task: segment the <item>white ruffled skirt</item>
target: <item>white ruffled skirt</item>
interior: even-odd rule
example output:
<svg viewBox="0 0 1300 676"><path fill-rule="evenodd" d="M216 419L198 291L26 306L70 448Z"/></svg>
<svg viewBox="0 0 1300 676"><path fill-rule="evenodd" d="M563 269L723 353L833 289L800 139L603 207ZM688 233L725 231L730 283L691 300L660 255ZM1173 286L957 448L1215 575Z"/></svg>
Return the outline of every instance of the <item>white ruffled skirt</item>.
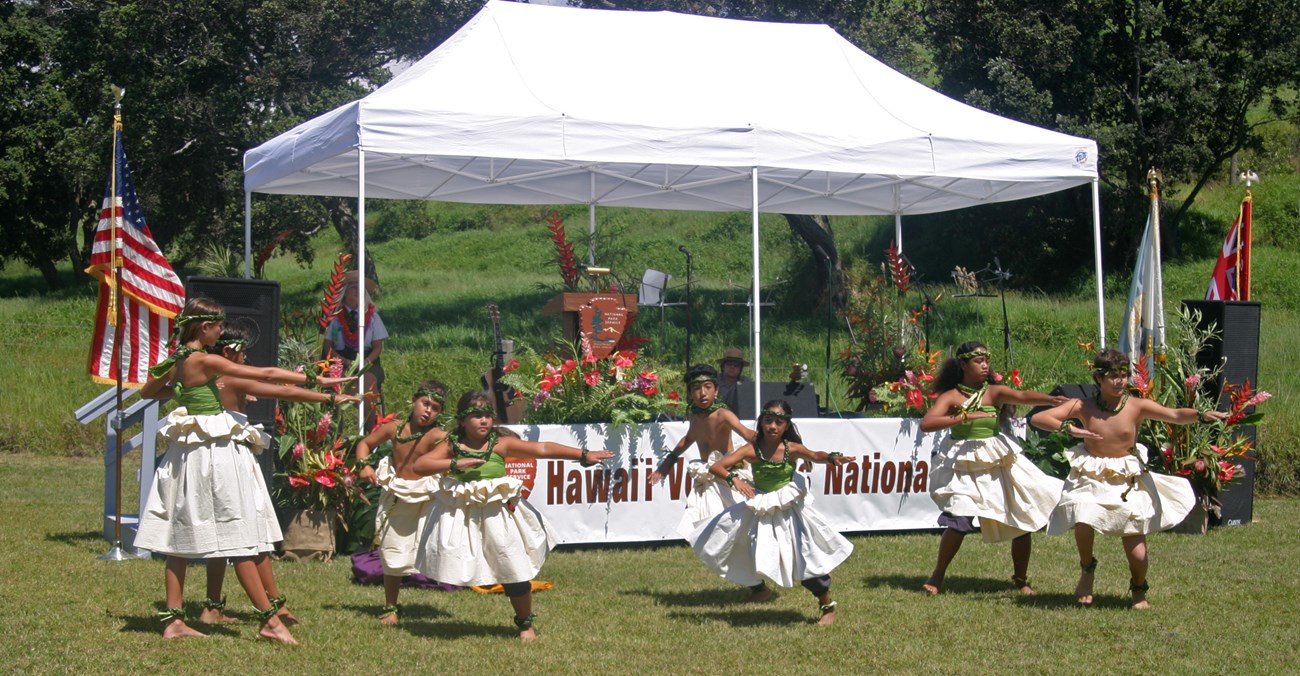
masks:
<svg viewBox="0 0 1300 676"><path fill-rule="evenodd" d="M746 586L754 586L765 581L784 587L791 587L805 580L827 575L853 552L853 545L835 530L812 508L813 496L809 493L805 476L796 473L791 482L777 491L759 494L727 509L698 527L688 539L697 555L708 567L727 580Z"/></svg>
<svg viewBox="0 0 1300 676"><path fill-rule="evenodd" d="M1181 477L1150 473L1139 458L1132 455L1116 458L1106 458L1090 455L1080 443L1066 451L1071 470L1059 503L1053 512L1048 529L1048 534L1060 534L1072 530L1077 523L1087 524L1103 534L1124 536L1153 533L1170 528L1180 523L1194 507L1196 499L1190 483Z"/></svg>
<svg viewBox="0 0 1300 676"><path fill-rule="evenodd" d="M721 451L712 451L706 459L689 461L685 469L691 479L691 487L686 496L684 513L677 526L677 532L684 538L688 539L697 528L714 516L745 500L744 495L733 488L725 481L710 472L710 467L726 455ZM738 475L752 483L752 471L747 467L734 468Z"/></svg>
<svg viewBox="0 0 1300 676"><path fill-rule="evenodd" d="M531 580L537 575L556 539L537 511L522 499L523 481L510 477L464 482L445 476L434 494L434 502L421 536L416 564L418 571L442 583L469 586L516 583Z"/></svg>
<svg viewBox="0 0 1300 676"><path fill-rule="evenodd" d="M978 517L984 541L989 543L1006 541L1027 533L1032 533L1046 526L1061 495L1063 485L1061 481L1044 473L1032 462L1021 454L1016 443L1007 436L1001 434L987 439L956 440L949 436L942 441L933 459L929 476L931 498L941 510L955 516Z"/></svg>
<svg viewBox="0 0 1300 676"><path fill-rule="evenodd" d="M260 427L250 424L244 414L189 415L183 406L170 412L159 431L169 445L157 468L134 543L137 548L187 558L247 557L270 550L282 535L262 473L253 454L265 448L270 440Z"/></svg>
<svg viewBox="0 0 1300 676"><path fill-rule="evenodd" d="M393 468L389 457L382 458L376 468L377 483L382 487L376 514L376 532L379 538L380 557L385 575L402 576L417 572L415 565L418 555L420 538L425 526L432 503L433 495L438 486L438 477L428 476L413 480L398 477Z"/></svg>

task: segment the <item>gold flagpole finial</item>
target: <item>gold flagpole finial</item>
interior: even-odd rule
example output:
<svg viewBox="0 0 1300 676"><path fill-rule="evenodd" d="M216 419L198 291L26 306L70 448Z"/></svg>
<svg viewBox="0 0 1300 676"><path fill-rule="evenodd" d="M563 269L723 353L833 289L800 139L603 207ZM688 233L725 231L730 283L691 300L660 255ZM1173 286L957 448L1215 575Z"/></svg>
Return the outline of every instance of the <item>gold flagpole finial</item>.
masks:
<svg viewBox="0 0 1300 676"><path fill-rule="evenodd" d="M1254 171L1248 170L1239 173L1239 179L1246 184L1247 189L1251 188L1253 184L1259 182L1259 175Z"/></svg>
<svg viewBox="0 0 1300 676"><path fill-rule="evenodd" d="M1148 170L1146 177L1150 188L1150 195L1153 200L1157 198L1159 193L1159 184L1163 182L1163 177L1161 172L1157 169L1153 167Z"/></svg>

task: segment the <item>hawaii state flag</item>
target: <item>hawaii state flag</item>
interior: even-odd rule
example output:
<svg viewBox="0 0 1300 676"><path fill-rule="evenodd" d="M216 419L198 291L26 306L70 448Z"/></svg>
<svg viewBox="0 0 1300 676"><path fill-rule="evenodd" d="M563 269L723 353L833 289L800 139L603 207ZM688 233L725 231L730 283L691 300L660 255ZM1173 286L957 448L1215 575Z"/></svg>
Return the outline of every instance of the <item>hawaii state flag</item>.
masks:
<svg viewBox="0 0 1300 676"><path fill-rule="evenodd" d="M1165 328L1159 229L1159 193L1153 188L1151 195L1151 207L1141 241L1122 323L1118 349L1129 355L1130 361L1136 365L1139 359L1145 360L1146 374L1154 374L1154 356L1164 352Z"/></svg>
<svg viewBox="0 0 1300 676"><path fill-rule="evenodd" d="M1229 232L1219 255L1206 295L1206 300L1245 301L1250 299L1251 208L1252 200L1249 192L1241 203L1240 211Z"/></svg>
<svg viewBox="0 0 1300 676"><path fill-rule="evenodd" d="M183 309L186 294L182 283L152 238L134 188L122 141L122 133L119 126L115 131L115 162L102 205L87 272L100 280L93 339L87 369L93 381L116 385L120 371L124 387L147 382L149 366L165 358L176 315ZM115 275L120 276L123 317L120 346L116 344L117 303Z"/></svg>

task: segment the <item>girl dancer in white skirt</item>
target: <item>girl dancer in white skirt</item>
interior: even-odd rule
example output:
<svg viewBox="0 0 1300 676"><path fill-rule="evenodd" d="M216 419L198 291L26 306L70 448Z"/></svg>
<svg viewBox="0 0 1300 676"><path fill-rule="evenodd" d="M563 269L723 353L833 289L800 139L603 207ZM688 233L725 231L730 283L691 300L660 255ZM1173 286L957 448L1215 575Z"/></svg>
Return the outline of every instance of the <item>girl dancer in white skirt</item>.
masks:
<svg viewBox="0 0 1300 676"><path fill-rule="evenodd" d="M785 587L800 583L818 599L821 615L818 624L829 625L835 621L836 603L830 596L830 572L850 555L854 547L814 510L806 479L795 472L796 459L840 465L852 459L841 454L812 451L804 446L790 419L792 410L787 402L775 399L765 404L757 422L762 436L754 443L740 448L712 465L711 471L747 498L697 527L689 539L697 555L710 568L728 580L750 587L751 595L746 602L758 603L770 600L773 594L766 581ZM731 468L744 460L752 464L753 486Z"/></svg>
<svg viewBox="0 0 1300 676"><path fill-rule="evenodd" d="M532 580L539 571L555 539L537 511L522 498L523 481L506 475L505 458L509 456L579 460L585 467L615 456L608 450L591 451L550 442L530 442L497 433L490 395L484 392L468 392L458 401L457 429L443 437L426 436L417 447L413 472L424 475L446 472L422 533L416 564L418 571L442 583L469 586L502 584L515 612L514 621L522 640L536 639L531 599Z"/></svg>
<svg viewBox="0 0 1300 676"><path fill-rule="evenodd" d="M1061 493L1062 482L1047 475L1021 454L1017 442L999 431L999 407L1020 404L1060 404L1067 398L993 384L987 347L973 340L958 347L956 356L945 361L932 389L937 396L921 422L922 432L950 431L933 458L929 477L931 497L942 512L937 523L946 528L941 538L936 567L922 589L932 595L940 592L947 569L967 534L975 531L973 518L978 516L985 543L1012 541L1013 583L1024 595L1036 594L1026 577L1031 553L1030 534L1045 526Z"/></svg>
<svg viewBox="0 0 1300 676"><path fill-rule="evenodd" d="M1073 399L1056 407L1036 414L1030 422L1037 428L1052 431L1065 430L1082 442L1067 451L1071 471L1047 529L1050 535L1074 530L1081 572L1075 595L1080 605L1092 606L1094 575L1098 563L1092 552L1096 532L1120 536L1129 566L1132 607L1138 609L1150 608L1146 598L1148 562L1145 535L1177 526L1194 507L1196 498L1189 481L1182 477L1150 473L1146 469L1144 448L1137 444L1138 429L1142 420L1156 420L1173 424L1208 423L1226 418L1228 413L1190 408L1170 409L1148 399L1128 397L1130 367L1128 355L1109 348L1095 356L1093 376L1099 390L1092 400ZM1081 425L1069 424L1070 419L1080 420Z"/></svg>
<svg viewBox="0 0 1300 676"><path fill-rule="evenodd" d="M256 368L237 364L221 356L203 352L221 337L225 309L209 299L191 299L177 319L180 347L169 358L151 369L151 379L142 390L142 396L156 396L170 387L178 406L169 414L158 432L168 441L168 449L159 463L134 543L136 547L168 555L165 576L166 606L159 614L165 638L204 635L186 625L182 606L185 571L189 559L234 558L237 577L256 608L262 637L296 643L276 614L277 608L269 601L254 562L267 538L278 537L278 525L269 533L270 524L259 518L258 503L266 489L258 467L247 445L259 442L261 431L223 410L216 383L220 375L314 385L315 377L278 368ZM322 385L344 382L348 379L319 378Z"/></svg>
<svg viewBox="0 0 1300 676"><path fill-rule="evenodd" d="M352 403L358 400L350 395L331 395L324 392L224 375L217 383L221 405L241 426L249 429L250 434L239 442L256 457L270 445L270 438L259 424L249 424L246 412L247 402L263 399L323 403L334 401ZM255 564L262 584L281 621L291 626L300 622L287 607L287 598L278 588L269 556L282 536L273 502L259 472L255 477L259 483L257 512L260 523L259 536L263 538ZM225 321L220 340L207 351L220 355L237 364L246 364L248 350L256 342L257 330L250 320ZM207 559L207 593L199 619L201 623L211 624L236 621L224 613L225 599L222 592L228 559L218 557Z"/></svg>

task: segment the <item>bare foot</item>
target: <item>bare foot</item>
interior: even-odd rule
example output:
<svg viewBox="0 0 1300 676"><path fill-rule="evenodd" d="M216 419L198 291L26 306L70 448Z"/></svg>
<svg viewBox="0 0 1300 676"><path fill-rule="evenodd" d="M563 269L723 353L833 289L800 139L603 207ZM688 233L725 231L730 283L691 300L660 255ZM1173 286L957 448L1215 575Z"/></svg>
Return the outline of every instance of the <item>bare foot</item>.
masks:
<svg viewBox="0 0 1300 676"><path fill-rule="evenodd" d="M836 617L836 610L832 607L831 609L823 611L821 616L817 623L819 626L828 626L834 624Z"/></svg>
<svg viewBox="0 0 1300 676"><path fill-rule="evenodd" d="M183 620L177 618L168 622L164 627L162 634L163 638L168 639L187 637L197 637L206 638L207 635L188 626Z"/></svg>
<svg viewBox="0 0 1300 676"><path fill-rule="evenodd" d="M751 594L743 603L756 604L769 602L773 598L774 594L772 589L765 586L762 589Z"/></svg>
<svg viewBox="0 0 1300 676"><path fill-rule="evenodd" d="M382 625L391 626L397 626L399 622L398 613L388 613L380 617L379 621Z"/></svg>
<svg viewBox="0 0 1300 676"><path fill-rule="evenodd" d="M938 595L940 592L940 582L935 582L932 577L924 583L921 588L925 592L930 595Z"/></svg>
<svg viewBox="0 0 1300 676"><path fill-rule="evenodd" d="M1086 570L1081 572L1079 581L1076 587L1075 595L1078 603L1083 606L1091 606L1094 601L1093 591L1094 573Z"/></svg>
<svg viewBox="0 0 1300 676"><path fill-rule="evenodd" d="M1132 596L1132 603L1131 608L1139 610L1146 610L1151 608L1146 598L1146 594L1149 589L1149 585L1145 583L1139 585L1135 583L1131 582L1130 589Z"/></svg>
<svg viewBox="0 0 1300 676"><path fill-rule="evenodd" d="M286 607L282 607L277 611L276 615L285 625L292 626L300 624L300 620L290 611Z"/></svg>
<svg viewBox="0 0 1300 676"><path fill-rule="evenodd" d="M519 637L522 641L533 641L537 639L537 634L535 628L530 625L528 628L520 630Z"/></svg>
<svg viewBox="0 0 1300 676"><path fill-rule="evenodd" d="M259 636L266 639L278 641L291 645L298 645L298 642L293 638L288 629L277 617L273 615L265 622L262 625L259 632Z"/></svg>
<svg viewBox="0 0 1300 676"><path fill-rule="evenodd" d="M201 611L199 622L206 624L216 624L238 622L237 618L231 617L225 614L223 609L217 608L205 609Z"/></svg>
<svg viewBox="0 0 1300 676"><path fill-rule="evenodd" d="M1039 594L1029 583L1027 578L1018 577L1013 575L1011 579L1016 588L1025 596L1035 596Z"/></svg>

